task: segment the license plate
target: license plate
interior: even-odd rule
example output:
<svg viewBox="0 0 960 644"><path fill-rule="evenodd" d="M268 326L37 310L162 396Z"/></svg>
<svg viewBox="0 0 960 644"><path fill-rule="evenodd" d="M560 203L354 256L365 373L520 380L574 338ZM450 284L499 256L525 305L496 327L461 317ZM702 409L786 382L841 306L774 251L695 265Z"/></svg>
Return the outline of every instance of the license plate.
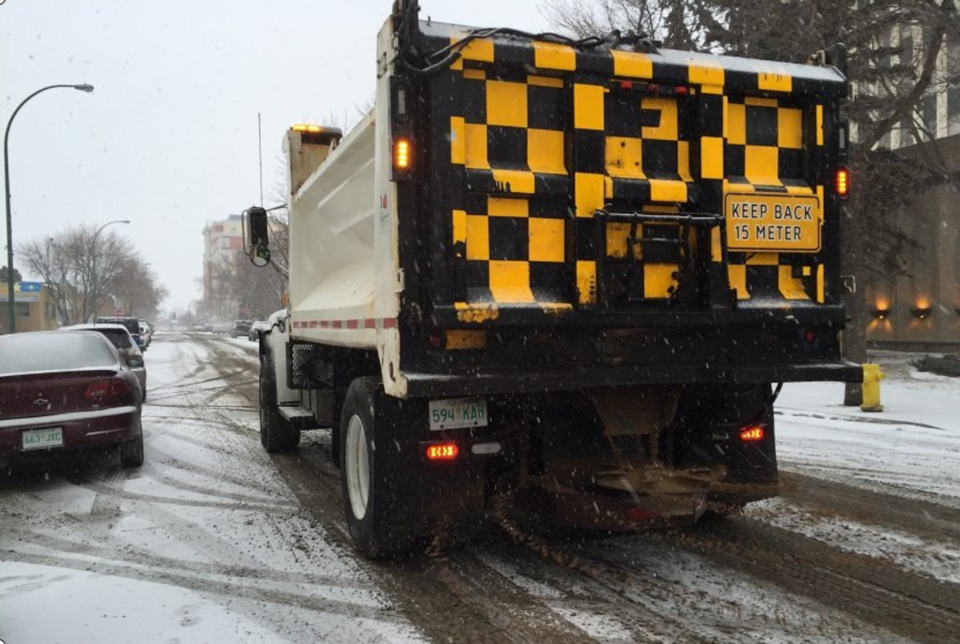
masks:
<svg viewBox="0 0 960 644"><path fill-rule="evenodd" d="M488 419L486 402L481 399L450 399L429 401L429 411L430 431L472 427L488 426Z"/></svg>
<svg viewBox="0 0 960 644"><path fill-rule="evenodd" d="M62 428L56 427L36 430L25 431L22 435L22 447L24 451L29 450L62 446L63 444Z"/></svg>
<svg viewBox="0 0 960 644"><path fill-rule="evenodd" d="M736 251L756 251L815 252L820 251L822 214L819 199L812 195L768 194L728 194L725 201L727 248Z"/></svg>

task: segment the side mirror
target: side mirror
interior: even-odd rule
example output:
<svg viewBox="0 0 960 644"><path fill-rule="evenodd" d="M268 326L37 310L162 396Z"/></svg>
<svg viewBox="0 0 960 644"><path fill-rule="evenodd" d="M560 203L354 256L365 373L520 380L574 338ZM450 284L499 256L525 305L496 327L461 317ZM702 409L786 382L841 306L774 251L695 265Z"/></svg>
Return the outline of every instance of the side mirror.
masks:
<svg viewBox="0 0 960 644"><path fill-rule="evenodd" d="M271 262L271 254L269 248L264 245L258 245L253 251L251 258L252 263L257 267L265 267Z"/></svg>
<svg viewBox="0 0 960 644"><path fill-rule="evenodd" d="M133 368L143 368L145 363L143 359L138 357L132 357L127 360L128 367Z"/></svg>
<svg viewBox="0 0 960 644"><path fill-rule="evenodd" d="M254 265L258 267L264 267L270 263L271 256L269 248L269 224L267 211L261 207L253 206L243 213L244 250Z"/></svg>

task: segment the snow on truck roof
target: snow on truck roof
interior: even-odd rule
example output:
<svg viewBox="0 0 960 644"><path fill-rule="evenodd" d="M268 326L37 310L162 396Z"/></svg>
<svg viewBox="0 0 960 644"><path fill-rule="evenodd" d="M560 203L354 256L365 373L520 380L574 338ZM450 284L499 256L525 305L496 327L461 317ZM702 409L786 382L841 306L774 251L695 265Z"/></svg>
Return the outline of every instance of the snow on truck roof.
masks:
<svg viewBox="0 0 960 644"><path fill-rule="evenodd" d="M835 67L774 61L660 48L650 53L636 52L628 48L612 48L607 44L577 49L561 42L510 33L497 33L493 36L474 40L493 42L493 47L468 45L461 50L464 59L485 62L510 62L531 64L538 69L555 69L563 71L579 71L582 63L589 71L600 72L611 58L630 61L623 69L637 70L646 67L640 61L652 62L652 73L645 76L618 72L611 75L655 79L662 82L688 82L695 85L722 84L744 89L779 91L789 93L815 93L837 95L845 94L846 78ZM425 37L445 46L472 33L494 31L444 23L420 21L420 30ZM537 50L552 52L541 60L565 61L553 67L537 60ZM710 76L709 70L723 71L721 76Z"/></svg>

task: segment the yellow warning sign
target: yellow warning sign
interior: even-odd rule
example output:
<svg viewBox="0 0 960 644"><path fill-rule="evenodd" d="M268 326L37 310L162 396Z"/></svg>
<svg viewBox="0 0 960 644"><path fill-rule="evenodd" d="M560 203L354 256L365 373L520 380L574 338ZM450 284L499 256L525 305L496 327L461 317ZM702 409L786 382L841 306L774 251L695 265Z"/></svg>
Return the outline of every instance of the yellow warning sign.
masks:
<svg viewBox="0 0 960 644"><path fill-rule="evenodd" d="M819 199L812 195L774 194L727 194L725 203L727 246L730 251L816 252L820 250L822 213Z"/></svg>

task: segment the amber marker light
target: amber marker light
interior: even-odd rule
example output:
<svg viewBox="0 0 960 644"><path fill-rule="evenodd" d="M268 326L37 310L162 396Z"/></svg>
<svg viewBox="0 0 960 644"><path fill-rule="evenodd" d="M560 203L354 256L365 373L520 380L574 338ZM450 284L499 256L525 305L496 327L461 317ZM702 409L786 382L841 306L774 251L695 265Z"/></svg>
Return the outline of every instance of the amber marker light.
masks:
<svg viewBox="0 0 960 644"><path fill-rule="evenodd" d="M409 171L411 164L411 144L408 138L398 138L394 144L394 165L396 170L403 171Z"/></svg>
<svg viewBox="0 0 960 644"><path fill-rule="evenodd" d="M292 130L299 132L318 133L322 132L324 130L321 126L310 124L296 124L292 126Z"/></svg>
<svg viewBox="0 0 960 644"><path fill-rule="evenodd" d="M742 430L740 433L740 439L744 442L755 442L763 440L765 434L764 429L760 426L752 426Z"/></svg>
<svg viewBox="0 0 960 644"><path fill-rule="evenodd" d="M836 174L836 194L842 199L846 199L849 193L850 179L849 170L846 168L840 168Z"/></svg>
<svg viewBox="0 0 960 644"><path fill-rule="evenodd" d="M459 453L459 449L455 443L446 443L445 444L431 445L427 447L426 455L429 460L451 460L457 457Z"/></svg>

